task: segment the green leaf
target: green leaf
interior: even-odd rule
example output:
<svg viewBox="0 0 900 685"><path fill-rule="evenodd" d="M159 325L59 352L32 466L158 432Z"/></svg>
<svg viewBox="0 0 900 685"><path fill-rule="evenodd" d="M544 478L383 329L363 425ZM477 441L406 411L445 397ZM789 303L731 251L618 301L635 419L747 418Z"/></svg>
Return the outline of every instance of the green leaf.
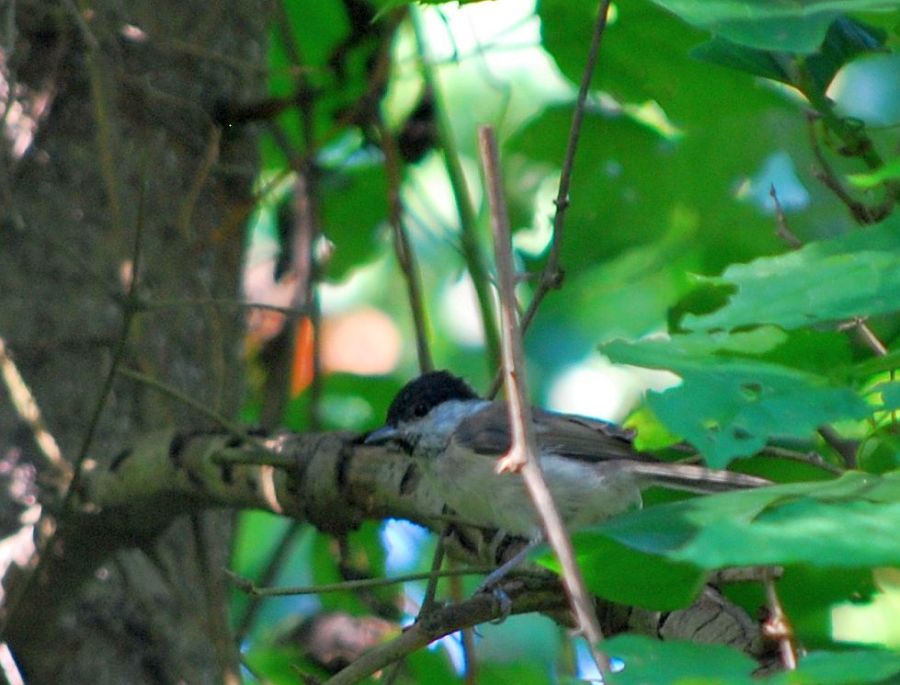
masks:
<svg viewBox="0 0 900 685"><path fill-rule="evenodd" d="M779 674L762 681L768 685L856 685L895 682L900 673L900 653L876 650L854 650L845 652L812 652L801 659L796 670Z"/></svg>
<svg viewBox="0 0 900 685"><path fill-rule="evenodd" d="M579 566L583 572L588 589L593 593L609 600L630 606L638 606L652 610L669 611L689 606L699 593L705 581L706 573L690 563L674 562L662 556L642 552L612 540L608 536L587 530L574 533L573 540ZM541 564L556 571L560 571L555 555L548 552L538 559Z"/></svg>
<svg viewBox="0 0 900 685"><path fill-rule="evenodd" d="M873 388L872 392L881 394L881 403L880 410L895 410L900 409L900 382L893 382L880 384Z"/></svg>
<svg viewBox="0 0 900 685"><path fill-rule="evenodd" d="M882 477L858 472L850 472L833 481L784 485L696 498L657 506L613 518L594 529L624 544L644 552L662 554L673 560L692 563L700 568L713 569L728 566L807 564L816 567L859 567L900 565L900 493L900 474L890 474Z"/></svg>
<svg viewBox="0 0 900 685"><path fill-rule="evenodd" d="M846 17L838 17L830 26L822 44L816 52L805 59L804 66L818 89L824 91L842 66L861 54L878 49L884 42L885 36L884 32ZM793 53L758 49L739 44L718 35L708 42L693 49L691 55L699 59L799 87L797 77L799 66Z"/></svg>
<svg viewBox="0 0 900 685"><path fill-rule="evenodd" d="M426 682L438 685L453 685L460 682L444 650L424 650L420 649L407 656L405 660L406 667L401 673L406 676L407 669L413 679L405 679L405 682L419 683ZM400 682L404 682L402 675Z"/></svg>
<svg viewBox="0 0 900 685"><path fill-rule="evenodd" d="M650 683L657 685L724 685L749 685L754 682L750 675L757 665L753 659L735 649L721 645L671 641L664 642L643 636L625 634L604 641L603 650L614 659L624 661L624 669L603 676L612 685L643 685Z"/></svg>
<svg viewBox="0 0 900 685"><path fill-rule="evenodd" d="M886 34L881 30L846 17L838 17L831 25L819 50L805 59L805 67L818 89L825 91L839 70L846 64L863 54L878 50L885 42Z"/></svg>
<svg viewBox="0 0 900 685"><path fill-rule="evenodd" d="M783 574L777 581L777 591L785 612L789 616L797 641L809 649L833 647L835 640L832 625L832 611L835 605L849 602L858 603L870 600L877 590L871 568L816 567L804 564L783 566ZM760 593L756 602L746 606L751 614L766 601L761 587L757 586Z"/></svg>
<svg viewBox="0 0 900 685"><path fill-rule="evenodd" d="M860 468L872 473L883 473L900 469L900 436L893 433L892 426L888 425L867 438L860 447L857 454L857 458Z"/></svg>
<svg viewBox="0 0 900 685"><path fill-rule="evenodd" d="M852 370L854 377L862 379L867 378L872 375L898 369L900 369L900 350L888 352L886 355L873 357L857 364Z"/></svg>
<svg viewBox="0 0 900 685"><path fill-rule="evenodd" d="M334 244L335 249L327 268L328 278L340 281L352 268L358 268L376 256L374 235L376 227L386 220L388 209L388 194L386 174L380 164L355 168L344 167L341 171L327 176L322 181L322 200L321 205L323 232Z"/></svg>
<svg viewBox="0 0 900 685"><path fill-rule="evenodd" d="M654 4L637 1L616 4L616 14L604 37L600 64L592 84L625 105L621 110L591 107L585 119L573 173L562 260L570 277L624 250L641 246L679 229L683 243L671 246L673 257L693 272L714 271L730 263L783 248L774 233L771 219L750 201L738 197L734 189L757 172L771 155L779 151L801 161L809 154L802 120L775 90L756 87L745 75L725 69L713 69L689 56L689 51L703 36ZM568 79L578 83L584 69L597 3L583 0L542 0L539 6L544 44ZM510 151L558 167L566 146L571 110L563 107L547 110L509 143ZM630 103L654 103L682 134L678 139L666 136L631 114ZM810 205L791 222L800 236L808 234L805 225L828 204L816 204L824 193L813 185ZM544 217L554 212L550 201L537 211ZM829 209L829 221L834 225L835 213Z"/></svg>
<svg viewBox="0 0 900 685"><path fill-rule="evenodd" d="M833 385L825 377L778 364L745 357L773 352L788 339L785 333L769 326L752 331L730 335L716 334L698 334L675 336L669 340L646 340L635 343L616 341L600 348L613 362L674 371L683 379L681 385L647 396L647 404L669 430L685 438L701 452L712 467L725 467L732 458L754 454L773 436L808 438L819 425L843 419L859 419L871 414L871 408L850 389Z"/></svg>
<svg viewBox="0 0 900 685"><path fill-rule="evenodd" d="M752 48L732 42L720 36L714 36L711 40L698 46L691 51L691 56L704 61L781 82L792 83L793 79L787 64L790 57L784 53L780 53Z"/></svg>
<svg viewBox="0 0 900 685"><path fill-rule="evenodd" d="M726 306L714 312L700 316L687 315L682 322L685 327L694 330L727 329L754 324L767 323L793 328L863 316L896 312L900 307L897 295L900 290L900 218L895 216L878 226L853 232L831 240L810 243L799 250L773 257L760 258L749 263L730 266L719 278L711 279L715 284L736 286L737 290Z"/></svg>
<svg viewBox="0 0 900 685"><path fill-rule="evenodd" d="M897 157L871 173L865 173L851 174L847 176L847 180L853 185L859 188L868 189L889 181L900 179L900 157Z"/></svg>
<svg viewBox="0 0 900 685"><path fill-rule="evenodd" d="M706 0L699 2L692 0L652 0L656 4L667 9L692 25L719 35L733 42L762 50L775 50L797 53L813 53L820 47L830 25L841 13L897 9L893 0L804 0L797 2L784 2L780 0Z"/></svg>

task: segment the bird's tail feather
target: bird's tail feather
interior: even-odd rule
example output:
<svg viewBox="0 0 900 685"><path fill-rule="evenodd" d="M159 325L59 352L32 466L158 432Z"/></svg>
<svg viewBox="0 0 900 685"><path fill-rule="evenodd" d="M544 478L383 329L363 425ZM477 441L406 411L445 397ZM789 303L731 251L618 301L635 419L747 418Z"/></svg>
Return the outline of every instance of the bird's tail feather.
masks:
<svg viewBox="0 0 900 685"><path fill-rule="evenodd" d="M675 489L699 493L711 493L759 487L772 484L768 480L758 477L729 471L712 469L696 465L659 462L632 462L628 467L650 484Z"/></svg>

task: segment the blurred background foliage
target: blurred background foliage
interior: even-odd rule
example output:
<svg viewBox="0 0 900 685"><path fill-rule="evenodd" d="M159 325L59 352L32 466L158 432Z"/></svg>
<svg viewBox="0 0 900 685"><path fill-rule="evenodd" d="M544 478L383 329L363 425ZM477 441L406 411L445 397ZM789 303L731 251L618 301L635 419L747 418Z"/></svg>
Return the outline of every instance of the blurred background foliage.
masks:
<svg viewBox="0 0 900 685"><path fill-rule="evenodd" d="M900 270L898 126L900 122L900 16L893 1L655 0L613 2L578 146L560 255L565 281L543 301L525 340L534 402L560 410L631 422L643 447L659 450L686 438L711 465L761 474L786 485L734 499L685 500L650 492L646 509L577 536L592 590L607 598L665 611L690 603L712 568L770 563L786 566L779 591L801 646L824 651L804 662L797 682L880 682L897 674L900 646L900 548L900 444L896 432ZM598 7L589 0L527 0L411 5L395 0L284 1L271 28L268 49L269 99L251 117L262 130L259 208L248 225L247 300L307 307L300 322L272 314L251 323L252 388L244 410L247 421L297 429L371 429L379 424L393 395L421 364L406 281L397 259L397 226L405 231L421 283L424 337L436 368L450 368L485 391L497 369L488 214L476 152L476 126L491 123L499 134L517 258L523 274L538 275L548 256L559 174ZM263 513L245 513L234 551L232 569L263 584L310 585L429 569L433 539L406 523L368 524L344 541ZM296 682L297 669L322 676L323 665L285 645L284 635L325 611L384 620L371 639L383 639L416 616L424 585L410 583L371 591L299 595L254 603L236 591L232 606L250 670L266 682ZM580 649L571 650L561 629L542 617L522 617L478 630L478 682L545 682L583 675ZM739 654L621 639L610 652L652 670L658 682L692 673L696 682L745 682L752 668ZM460 642L454 638L408 660L398 682L455 682L461 669ZM761 588L739 584L730 594L755 617L764 601ZM753 456L768 444L788 457L817 452L823 463ZM537 279L523 278L519 294L526 306ZM614 682L631 682L628 667Z"/></svg>

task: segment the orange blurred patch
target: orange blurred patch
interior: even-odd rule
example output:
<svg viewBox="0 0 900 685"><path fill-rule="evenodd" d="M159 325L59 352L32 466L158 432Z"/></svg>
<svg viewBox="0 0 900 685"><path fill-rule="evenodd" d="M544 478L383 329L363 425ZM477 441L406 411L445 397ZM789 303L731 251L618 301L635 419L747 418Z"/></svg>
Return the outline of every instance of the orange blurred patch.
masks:
<svg viewBox="0 0 900 685"><path fill-rule="evenodd" d="M322 323L321 360L323 373L348 373L360 375L382 375L393 371L399 362L402 346L401 337L392 319L379 310L372 308L362 308L354 311L326 318ZM313 327L307 318L298 323L297 341L292 372L291 395L296 396L311 383L313 370Z"/></svg>

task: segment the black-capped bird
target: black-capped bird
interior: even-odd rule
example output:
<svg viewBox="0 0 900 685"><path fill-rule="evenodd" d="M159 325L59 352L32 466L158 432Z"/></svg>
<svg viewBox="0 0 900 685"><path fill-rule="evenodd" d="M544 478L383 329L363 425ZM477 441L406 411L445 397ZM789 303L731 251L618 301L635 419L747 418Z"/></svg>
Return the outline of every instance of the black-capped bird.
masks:
<svg viewBox="0 0 900 685"><path fill-rule="evenodd" d="M495 473L496 460L508 451L511 440L506 402L481 399L464 381L444 370L425 374L405 385L389 407L386 425L366 436L367 444L395 444L420 462L433 487L462 520L479 526L498 529L534 541L542 538L541 524L520 476ZM595 419L534 409L533 426L542 470L561 515L570 530L590 525L641 505L641 490L654 486L705 493L768 485L765 479L694 465L663 462L633 448L632 433L611 423Z"/></svg>

